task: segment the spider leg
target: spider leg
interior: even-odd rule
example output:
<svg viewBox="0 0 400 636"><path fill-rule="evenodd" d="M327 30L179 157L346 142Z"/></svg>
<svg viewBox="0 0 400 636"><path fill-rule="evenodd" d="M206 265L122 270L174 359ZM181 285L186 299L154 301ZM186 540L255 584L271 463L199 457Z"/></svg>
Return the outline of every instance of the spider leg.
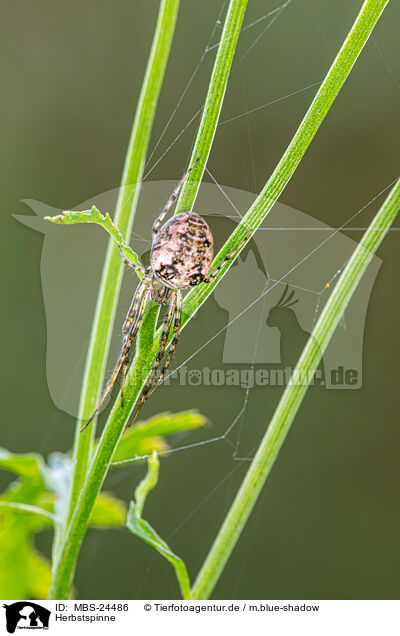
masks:
<svg viewBox="0 0 400 636"><path fill-rule="evenodd" d="M123 324L122 331L123 339L124 343L129 333L133 323L135 320L135 316L138 310L138 304L137 299L135 294L130 306ZM122 360L123 366L123 370L121 386L121 393L120 398L121 406L123 406L123 392L126 375L128 369L129 363L129 351Z"/></svg>
<svg viewBox="0 0 400 636"><path fill-rule="evenodd" d="M128 370L129 364L129 355L127 354L124 359L123 362L122 378L121 382L120 397L120 402L122 408L124 405L124 399L123 395L126 376Z"/></svg>
<svg viewBox="0 0 400 636"><path fill-rule="evenodd" d="M177 197L185 181L189 175L195 164L197 163L198 159L192 164L184 175L172 194L169 198L164 208L161 213L155 221L152 228L152 232L153 238L157 233L165 217L168 213L170 209Z"/></svg>
<svg viewBox="0 0 400 636"><path fill-rule="evenodd" d="M118 248L120 253L122 262L129 267L144 274L146 273L146 268L135 263L126 258L125 254L124 253L120 244L118 244Z"/></svg>
<svg viewBox="0 0 400 636"><path fill-rule="evenodd" d="M146 399L150 398L155 389L159 386L163 379L171 361L174 351L179 340L180 335L180 331L182 311L182 298L180 290L177 290L177 299L175 316L174 323L173 327L174 333L164 364L159 377L155 385L148 394Z"/></svg>
<svg viewBox="0 0 400 636"><path fill-rule="evenodd" d="M132 322L125 336L121 353L110 378L108 381L101 399L97 406L88 420L80 430L82 432L90 423L98 412L107 395L109 394L116 380L122 365L128 365L128 357L130 349L138 331L145 308L148 296L148 291L142 283L139 283L126 320L125 319L124 328L128 321L128 318L132 318Z"/></svg>
<svg viewBox="0 0 400 636"><path fill-rule="evenodd" d="M175 291L171 300L170 308L166 317L160 339L160 345L150 374L142 391L140 399L136 407L136 412L133 418L127 426L127 428L134 423L141 409L146 401L157 387L166 371L170 362L179 334L181 310L181 296L179 290ZM152 385L155 374L162 359L165 353L166 343L172 326L173 326L174 334L168 354L159 378L153 388Z"/></svg>
<svg viewBox="0 0 400 636"><path fill-rule="evenodd" d="M234 251L227 254L220 264L217 267L212 274L203 278L202 282L207 284L213 281L216 277L220 271L228 261L235 258L249 238L253 231L249 231Z"/></svg>
<svg viewBox="0 0 400 636"><path fill-rule="evenodd" d="M141 291L136 291L131 302L131 304L125 318L122 328L123 339L125 339L129 332L134 321L136 312L137 312L138 306L138 295ZM137 290L140 287L138 286Z"/></svg>

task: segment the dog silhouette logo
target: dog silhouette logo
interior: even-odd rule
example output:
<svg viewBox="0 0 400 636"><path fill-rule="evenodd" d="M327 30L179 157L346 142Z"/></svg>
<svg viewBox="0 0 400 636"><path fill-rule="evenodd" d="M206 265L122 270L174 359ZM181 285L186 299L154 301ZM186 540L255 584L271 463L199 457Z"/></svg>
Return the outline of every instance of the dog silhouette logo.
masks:
<svg viewBox="0 0 400 636"><path fill-rule="evenodd" d="M5 604L2 606L5 608L6 618L6 628L8 633L13 634L16 629L48 629L49 621L51 612L47 609L33 602L20 601L9 605Z"/></svg>

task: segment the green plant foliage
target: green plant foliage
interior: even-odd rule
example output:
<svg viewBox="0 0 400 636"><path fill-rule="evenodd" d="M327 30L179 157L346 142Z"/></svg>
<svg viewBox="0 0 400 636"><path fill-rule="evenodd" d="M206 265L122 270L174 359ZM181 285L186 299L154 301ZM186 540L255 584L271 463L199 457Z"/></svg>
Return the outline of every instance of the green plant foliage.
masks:
<svg viewBox="0 0 400 636"><path fill-rule="evenodd" d="M56 224L70 225L80 223L94 223L103 227L106 231L122 249L127 259L140 266L141 264L138 255L129 246L125 244L123 235L116 225L113 222L108 212L104 216L95 205L90 210L82 211L65 211L58 215L53 217L46 216L44 219ZM142 275L139 272L140 278Z"/></svg>
<svg viewBox="0 0 400 636"><path fill-rule="evenodd" d="M33 540L34 534L39 530L36 518L32 522L34 515L0 507L0 597L5 600L14 599L41 599L46 597L51 582L51 563L36 551Z"/></svg>
<svg viewBox="0 0 400 636"><path fill-rule="evenodd" d="M116 498L110 493L103 492L98 497L89 521L89 525L93 527L110 527L123 526L126 521L126 508L124 503Z"/></svg>
<svg viewBox="0 0 400 636"><path fill-rule="evenodd" d="M45 529L54 529L53 556L55 560L60 542L60 529L67 513L73 469L73 464L70 455L58 452L50 454L46 462L39 454L14 454L0 447L0 468L15 473L18 478L12 482L0 497L0 598L7 599L24 598L41 599L48 595L51 577L51 566L49 561L35 549L34 535ZM155 451L166 451L169 447L163 437L199 428L206 423L206 419L194 409L177 413L162 413L139 423L122 437L115 454L118 461L151 455ZM97 497L89 521L89 526L95 528L124 527L127 519L126 504L109 493L101 492ZM141 511L147 494L156 484L158 472L158 460L152 459L147 479L140 484L135 493L136 505ZM137 530L149 537L167 553L169 549L144 521L140 520ZM169 558L180 561L170 550ZM135 515L132 511L130 519L134 520Z"/></svg>
<svg viewBox="0 0 400 636"><path fill-rule="evenodd" d="M41 481L43 480L42 473L42 469L44 465L43 459L40 455L32 453L26 454L14 454L5 449L0 448L0 467L13 472L23 477Z"/></svg>
<svg viewBox="0 0 400 636"><path fill-rule="evenodd" d="M41 498L45 486L42 474L42 470L44 463L40 456L34 454L18 455L11 453L4 449L0 449L0 467L18 474L18 479L10 484L4 493L0 497L0 597L4 599L33 598L44 598L49 587L51 576L51 567L49 561L39 554L35 548L33 538L35 533L47 527L52 527L52 520L48 517L41 513L43 502Z"/></svg>
<svg viewBox="0 0 400 636"><path fill-rule="evenodd" d="M135 490L135 500L130 503L127 520L127 526L130 531L150 545L173 565L183 598L186 599L191 599L190 584L187 569L183 560L174 553L168 545L156 532L147 521L143 520L141 516L148 493L156 486L158 480L159 464L157 453L154 451L152 455L148 460L148 470L146 475Z"/></svg>
<svg viewBox="0 0 400 636"><path fill-rule="evenodd" d="M151 454L154 449L158 452L167 450L168 446L163 438L164 437L187 431L196 429L205 425L207 421L206 418L194 410L190 410L172 414L167 412L159 414L143 422L139 422L131 429L126 432L120 440L113 456L113 463L124 461L134 458Z"/></svg>
<svg viewBox="0 0 400 636"><path fill-rule="evenodd" d="M0 597L6 600L22 598L42 599L47 597L51 580L51 565L48 559L38 552L34 543L35 534L45 529L57 528L59 520L66 511L68 489L72 476L72 464L69 457L60 453L51 454L47 465L39 454L14 454L4 449L0 449L0 467L17 474L18 478L10 484L0 498ZM97 498L89 523L93 527L124 526L126 518L126 505L108 493L101 493Z"/></svg>

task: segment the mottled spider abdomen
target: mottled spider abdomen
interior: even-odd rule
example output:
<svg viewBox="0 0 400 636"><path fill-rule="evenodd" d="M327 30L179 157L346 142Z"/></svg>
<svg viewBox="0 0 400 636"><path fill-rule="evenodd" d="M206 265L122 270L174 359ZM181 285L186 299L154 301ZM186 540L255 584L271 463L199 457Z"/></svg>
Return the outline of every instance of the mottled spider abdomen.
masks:
<svg viewBox="0 0 400 636"><path fill-rule="evenodd" d="M199 284L208 273L213 257L213 239L210 228L203 218L195 213L180 213L168 220L160 229L156 235L152 244L150 256L150 264L154 274L159 281L168 286L177 289L191 287Z"/></svg>

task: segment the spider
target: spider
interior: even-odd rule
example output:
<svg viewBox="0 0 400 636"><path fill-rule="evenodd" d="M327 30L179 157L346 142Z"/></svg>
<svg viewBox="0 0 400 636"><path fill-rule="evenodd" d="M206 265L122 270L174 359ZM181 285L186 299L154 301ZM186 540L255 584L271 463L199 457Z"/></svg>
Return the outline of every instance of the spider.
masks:
<svg viewBox="0 0 400 636"><path fill-rule="evenodd" d="M96 408L81 430L86 428L98 412L106 397L110 393L122 367L121 400L122 405L124 385L129 364L129 355L140 327L147 303L152 300L167 308L159 342L159 348L149 375L142 390L141 396L136 408L136 414L128 426L132 425L145 402L161 382L170 364L174 350L179 340L182 310L182 299L181 290L193 287L201 283L210 283L218 274L227 261L235 257L247 240L248 234L232 253L228 253L212 274L208 274L213 258L213 238L209 226L201 216L193 212L185 212L177 214L162 224L195 163L186 172L170 197L161 213L153 224L149 268L137 265L126 258L119 244L119 249L123 263L144 275L139 283L122 327L123 343L120 355L102 396ZM164 356L165 360L154 386L155 375ZM173 335L167 354L166 349L171 327Z"/></svg>

